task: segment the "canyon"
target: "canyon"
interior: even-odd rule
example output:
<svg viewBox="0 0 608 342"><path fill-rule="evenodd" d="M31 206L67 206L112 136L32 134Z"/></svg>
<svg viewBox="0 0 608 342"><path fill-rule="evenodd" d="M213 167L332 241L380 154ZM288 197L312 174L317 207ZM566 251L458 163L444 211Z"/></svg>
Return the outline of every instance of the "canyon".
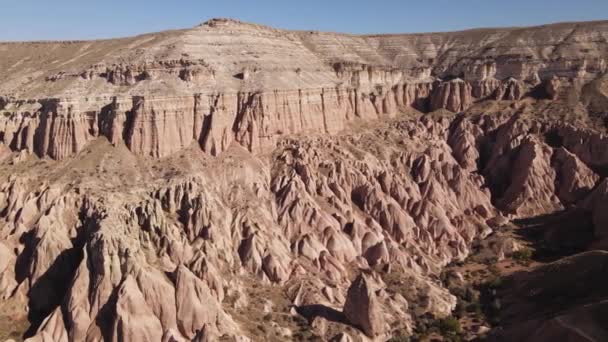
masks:
<svg viewBox="0 0 608 342"><path fill-rule="evenodd" d="M193 28L98 41L0 42L0 318L0 340L55 341L274 341L297 340L348 341L455 340L459 338L495 341L518 340L551 341L559 335L575 341L600 341L608 338L603 312L608 295L603 274L608 238L606 212L608 156L608 21L553 24L526 28L478 29L449 33L365 35L281 30L231 19L213 19ZM459 290L493 298L468 331L465 315L454 318L462 302ZM467 266L498 267L495 282L468 283ZM446 331L456 319L460 328ZM490 261L476 262L486 252ZM437 325L430 333L421 327ZM569 274L568 282L555 281ZM562 298L551 305L547 298Z"/></svg>

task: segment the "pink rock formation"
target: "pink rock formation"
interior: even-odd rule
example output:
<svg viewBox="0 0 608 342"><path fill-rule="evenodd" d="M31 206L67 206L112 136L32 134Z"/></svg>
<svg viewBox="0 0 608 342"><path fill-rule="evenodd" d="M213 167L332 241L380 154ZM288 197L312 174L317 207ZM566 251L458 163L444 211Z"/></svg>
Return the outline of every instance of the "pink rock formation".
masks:
<svg viewBox="0 0 608 342"><path fill-rule="evenodd" d="M376 295L365 275L361 274L353 281L348 291L344 308L344 313L349 322L355 326L363 330L365 334L371 337L375 337L382 334L385 328L385 323L381 308L376 298Z"/></svg>
<svg viewBox="0 0 608 342"><path fill-rule="evenodd" d="M561 82L559 78L558 77L554 77L546 81L545 87L545 91L546 91L550 99L555 100L557 100L559 96L559 92L561 84Z"/></svg>
<svg viewBox="0 0 608 342"><path fill-rule="evenodd" d="M526 94L526 86L524 82L517 80L513 78L509 78L506 82L501 83L496 89L493 97L497 100L503 100L514 101L522 99Z"/></svg>
<svg viewBox="0 0 608 342"><path fill-rule="evenodd" d="M568 89L586 84L605 72L606 22L552 25L527 29L503 29L423 35L355 36L310 32L290 32L228 20L213 20L196 28L110 41L58 43L0 43L0 70L0 157L0 302L15 301L29 320L32 341L158 340L162 341L265 340L273 336L296 339L300 326L284 315L304 315L321 339L343 341L390 337L393 328L412 333L417 316L450 316L458 301L438 279L445 265L468 258L472 245L512 218L528 218L575 206L591 216L597 239L605 239L606 182L599 183L608 161L606 138L592 116L572 119L570 114L587 114L584 106L563 101ZM552 83L555 76L564 82L553 86L554 100L532 98L540 85ZM48 60L72 60L64 70L48 69ZM512 253L517 245L498 245L499 254ZM555 52L549 57L537 50L539 44Z"/></svg>
<svg viewBox="0 0 608 342"><path fill-rule="evenodd" d="M131 341L135 340L146 341L157 341L162 340L162 329L160 321L146 304L143 295L139 290L135 281L132 277L128 277L119 288L116 303L116 314L113 326L113 335L116 341Z"/></svg>
<svg viewBox="0 0 608 342"><path fill-rule="evenodd" d="M555 195L554 180L556 176L554 169L550 165L550 158L551 150L548 146L530 139L531 140L524 140L520 146L512 166L512 173L510 176L510 182L504 193L497 202L497 206L508 212L524 216L532 216L538 213L547 212L551 212L560 209L560 205Z"/></svg>
<svg viewBox="0 0 608 342"><path fill-rule="evenodd" d="M407 35L362 37L349 37L332 34L279 31L262 26L230 21L217 25L211 22L192 29L158 35L158 40L150 44L146 37L125 38L120 44L154 47L127 49L107 46L107 42L46 43L62 47L55 50L45 48L45 44L13 44L13 48L3 50L3 60L12 65L30 51L56 51L49 59L73 58L70 68L62 71L48 70L44 60L34 59L0 75L11 80L0 87L0 108L5 114L0 120L1 141L14 150L27 149L39 155L59 159L78 153L87 142L101 135L116 143L124 142L135 153L148 156L165 157L198 141L205 151L219 155L235 140L253 151L272 148L281 135L295 133L336 133L356 118L376 118L412 107L421 110L445 109L460 113L476 101L490 98L519 101L527 90L544 80L549 95L556 100L561 77L587 82L606 70L606 64L601 57L606 44L593 45L593 32L600 32L605 22L578 24L576 32L571 35L567 24L530 29L522 33L533 38L511 41L507 30L488 30L481 33L486 38L472 40L466 32L418 37ZM529 42L542 35L546 46L560 46L565 40L589 52L583 57L561 49L550 59L541 54L529 56ZM99 59L86 50L117 49L111 57ZM492 56L468 56L467 51L495 51ZM249 58L233 45L250 49L258 58ZM396 51L403 51L404 59L387 62ZM435 51L428 57L410 51ZM168 52L166 46L173 41L179 42ZM424 49L419 47L428 39L430 46ZM32 79L26 86L17 79ZM443 76L453 79L447 82L438 81ZM464 81L451 75L464 74ZM34 69L42 72L29 75Z"/></svg>
<svg viewBox="0 0 608 342"><path fill-rule="evenodd" d="M430 110L433 111L439 109L446 109L453 112L459 112L468 108L472 103L472 89L471 85L457 78L447 82L441 83L433 93L430 100Z"/></svg>
<svg viewBox="0 0 608 342"><path fill-rule="evenodd" d="M606 197L608 194L608 182L605 178L585 200L582 204L583 207L591 212L592 221L594 228L594 234L598 241L598 245L605 245L608 240L608 233L606 224L608 221L608 214L606 206Z"/></svg>
<svg viewBox="0 0 608 342"><path fill-rule="evenodd" d="M563 147L554 151L552 162L553 166L556 170L556 192L562 203L571 204L580 202L586 195L590 193L599 180L599 177L592 171L572 153Z"/></svg>

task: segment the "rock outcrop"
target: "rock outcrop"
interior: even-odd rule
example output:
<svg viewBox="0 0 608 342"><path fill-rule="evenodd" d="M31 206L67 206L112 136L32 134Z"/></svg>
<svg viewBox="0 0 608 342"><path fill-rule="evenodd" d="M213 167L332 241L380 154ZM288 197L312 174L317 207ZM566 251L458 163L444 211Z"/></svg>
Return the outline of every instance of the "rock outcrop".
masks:
<svg viewBox="0 0 608 342"><path fill-rule="evenodd" d="M433 93L430 102L430 110L433 111L439 109L446 109L453 112L460 112L469 107L473 103L472 94L472 86L461 79L457 78L447 82L441 83Z"/></svg>
<svg viewBox="0 0 608 342"><path fill-rule="evenodd" d="M608 194L608 181L604 179L585 200L582 205L586 209L590 211L594 230L594 235L598 241L598 245L606 245L608 242L608 232L606 224L608 221L608 214L606 206L606 201Z"/></svg>
<svg viewBox="0 0 608 342"><path fill-rule="evenodd" d="M504 312L501 316L508 321L507 328L495 331L487 339L491 341L531 339L542 341L548 341L558 339L566 339L590 341L601 339L605 336L606 330L601 321L606 308L606 301L597 299L606 297L605 286L606 278L600 270L606 267L607 253L603 251L592 251L573 256L542 266L531 272L522 272L506 278L505 288L511 289L504 297ZM562 298L558 301L552 299Z"/></svg>
<svg viewBox="0 0 608 342"><path fill-rule="evenodd" d="M597 116L591 116L571 93L606 72L606 22L550 25L536 28L484 30L422 35L353 36L313 32L291 32L229 20L213 20L195 28L109 41L57 43L0 43L0 206L0 304L12 303L29 328L24 337L34 341L185 341L302 339L313 333L325 340L352 341L389 338L396 331L412 334L419 319L449 316L459 303L440 279L444 266L465 261L476 245L512 219L535 217L571 209L590 217L598 249L606 240L607 138ZM522 247L511 241L494 247L500 260ZM63 67L47 68L48 60L71 60Z"/></svg>
<svg viewBox="0 0 608 342"><path fill-rule="evenodd" d="M461 113L475 102L490 99L515 101L521 99L542 82L547 97L557 100L566 88L563 83L586 84L606 71L605 55L608 44L601 43L607 23L603 22L577 24L573 32L567 23L526 29L501 29L480 31L481 38L471 39L466 31L446 34L355 37L324 33L289 32L229 20L220 24L212 21L192 29L123 39L116 46L108 42L9 43L11 48L0 50L6 69L0 68L0 77L7 80L0 88L0 141L13 150L28 150L40 156L62 159L80 152L85 144L96 137L104 136L114 143L125 143L133 153L162 158L198 142L204 151L216 155L226 150L234 141L255 152L269 151L284 134L336 133L357 119L377 119L412 107L422 111L446 110ZM50 61L71 57L70 67L64 70L50 69L46 60L39 58L20 61L21 57L44 49ZM550 56L534 52L533 43L555 48ZM563 50L564 39L574 47ZM583 55L572 53L578 49L588 51ZM93 52L110 48L102 55ZM468 51L484 51L472 56Z"/></svg>
<svg viewBox="0 0 608 342"><path fill-rule="evenodd" d="M556 194L563 204L571 204L578 203L587 196L599 181L599 176L596 174L574 154L562 147L554 151L552 159L552 163L556 171Z"/></svg>
<svg viewBox="0 0 608 342"><path fill-rule="evenodd" d="M361 328L366 335L371 337L375 337L382 334L385 329L385 322L382 311L370 282L362 273L353 282L349 288L344 306L344 313L349 322L355 326Z"/></svg>

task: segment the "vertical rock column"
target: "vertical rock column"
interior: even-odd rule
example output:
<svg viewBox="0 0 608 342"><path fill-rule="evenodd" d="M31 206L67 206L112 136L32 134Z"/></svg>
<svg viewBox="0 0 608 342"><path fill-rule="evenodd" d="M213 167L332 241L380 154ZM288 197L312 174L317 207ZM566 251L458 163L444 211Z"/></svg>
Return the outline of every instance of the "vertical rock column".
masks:
<svg viewBox="0 0 608 342"><path fill-rule="evenodd" d="M458 78L447 82L441 83L433 92L431 96L430 109L432 111L440 109L446 109L453 112L459 112L465 110L472 104L472 89L471 85Z"/></svg>

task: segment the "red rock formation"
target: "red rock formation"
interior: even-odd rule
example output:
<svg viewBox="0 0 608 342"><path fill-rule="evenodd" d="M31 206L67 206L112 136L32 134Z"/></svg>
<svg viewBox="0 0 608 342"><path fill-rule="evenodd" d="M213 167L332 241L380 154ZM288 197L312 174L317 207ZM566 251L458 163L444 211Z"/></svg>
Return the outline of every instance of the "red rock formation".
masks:
<svg viewBox="0 0 608 342"><path fill-rule="evenodd" d="M608 211L606 207L608 192L608 180L604 179L585 200L582 204L583 207L591 212L592 220L594 228L594 233L598 243L596 244L605 246L608 240L608 230L606 229L608 220Z"/></svg>
<svg viewBox="0 0 608 342"><path fill-rule="evenodd" d="M143 294L140 291L135 281L132 277L128 276L119 288L116 303L116 311L115 320L113 324L113 331L112 333L116 341L144 340L149 341L157 341L162 340L162 329L160 321L146 304Z"/></svg>
<svg viewBox="0 0 608 342"><path fill-rule="evenodd" d="M608 142L608 138L605 133L594 130L577 127L571 124L565 123L557 126L555 130L557 136L563 146L576 155L584 163L594 169L601 169L608 164L608 151L602 147Z"/></svg>
<svg viewBox="0 0 608 342"><path fill-rule="evenodd" d="M109 42L81 43L16 44L2 56L8 62L21 60L21 55L56 44L64 49L81 51L69 70L46 69L47 61L35 59L10 72L16 75L22 70L22 78L39 79L41 86L37 88L17 82L5 82L0 89L0 94L16 94L1 97L0 107L5 114L0 120L1 141L14 150L29 150L39 155L59 159L78 153L87 142L102 134L115 143L125 142L133 152L146 156L165 157L190 145L192 140L198 141L207 152L217 156L235 140L252 151L268 150L282 135L294 133L337 133L355 118L375 119L384 115L393 115L411 106L423 111L443 108L458 113L480 99L518 100L541 81L545 82L550 96L557 99L559 78L567 77L585 83L606 71L605 61L600 57L605 45L594 46L584 58L560 48L556 59L548 59L543 55L529 55L536 36L544 36L543 46L560 45L564 39L582 48L588 48L590 32L601 32L604 23L578 25L574 35L562 26L534 28L521 32L531 38L512 42L501 30L483 32L484 39L471 40L467 33L442 34L430 43L435 48L423 49L419 46L425 39L407 35L363 37L348 37L325 33L310 34L279 31L262 26L230 21L221 25L209 24L188 30L162 34L151 44L159 49L123 48L115 51L116 57L96 53L82 54L87 49L103 49ZM464 81L436 82L433 69L439 77L463 74ZM147 43L137 37L121 40L117 46L136 46ZM440 59L411 52L423 50L446 55ZM471 51L495 51L492 56L467 54ZM403 51L403 60L393 60L396 51ZM250 49L255 58L239 53L244 49ZM39 74L29 75L27 70L42 70ZM173 128L173 118L183 124ZM246 71L249 77L236 77ZM164 43L174 48L167 52ZM451 49L452 44L460 45L459 49ZM227 44L228 35L234 43ZM50 56L55 61L62 56Z"/></svg>
<svg viewBox="0 0 608 342"><path fill-rule="evenodd" d="M353 281L348 291L344 308L344 313L349 322L355 326L363 330L365 334L371 337L375 337L382 334L385 330L385 321L383 317L382 311L370 282L365 275L361 274Z"/></svg>
<svg viewBox="0 0 608 342"><path fill-rule="evenodd" d="M553 109L574 110L565 103L531 99L511 104L499 101L521 101L528 90L554 77L572 77L583 85L605 70L605 64L586 55L604 56L607 48L597 36L606 23L557 26L517 30L517 39L509 38L511 29L447 34L361 37L321 33L288 32L227 20L216 20L193 29L113 42L16 44L0 52L2 63L17 64L10 74L0 68L0 92L13 94L0 97L0 210L0 301L14 301L29 312L33 340L151 340L174 341L191 340L297 338L296 326L283 315L304 315L322 339L388 338L392 328L412 333L416 316L450 316L458 301L438 280L445 265L468 258L473 244L508 222L505 216L527 218L574 206L591 217L597 239L605 239L605 182L595 186L608 162L605 137L590 117L588 128L577 122L564 122ZM48 70L38 56L42 48L55 60L55 45L75 57L68 70ZM495 246L499 258L513 252L519 246L508 242ZM535 51L540 36L544 47L555 48L555 61ZM410 107L423 111L443 109L463 115L415 113ZM262 330L253 325L251 316L269 323ZM438 81L462 74L464 80ZM590 46L589 54L571 53ZM566 40L573 49L560 49Z"/></svg>
<svg viewBox="0 0 608 342"><path fill-rule="evenodd" d="M558 77L554 77L546 81L545 86L545 90L551 100L557 100L559 96L559 91L561 86L561 82L559 78Z"/></svg>
<svg viewBox="0 0 608 342"><path fill-rule="evenodd" d="M522 216L532 216L539 213L550 212L560 209L560 205L555 194L555 190L553 181L556 177L554 169L550 167L551 150L548 146L530 139L525 139L519 147L512 167L512 174L509 176L510 180L508 187L497 202L498 207L510 213L516 213Z"/></svg>
<svg viewBox="0 0 608 342"><path fill-rule="evenodd" d="M446 109L453 112L459 112L468 108L472 103L472 89L471 85L457 78L448 82L440 83L431 95L430 106L430 110L433 111L439 109Z"/></svg>
<svg viewBox="0 0 608 342"><path fill-rule="evenodd" d="M502 83L495 89L494 96L495 100L501 100L516 101L522 99L527 92L526 85L522 82L512 78Z"/></svg>
<svg viewBox="0 0 608 342"><path fill-rule="evenodd" d="M41 156L48 156L55 159L62 159L79 152L86 143L94 138L93 130L95 125L95 117L83 112L78 103L67 99L49 99L47 100L40 100L34 103L15 103L17 111L13 112L7 112L2 123L3 139L6 145L15 150L27 149ZM8 110L12 108L4 108Z"/></svg>
<svg viewBox="0 0 608 342"><path fill-rule="evenodd" d="M479 99L484 99L490 97L494 94L500 90L498 90L502 85L500 81L493 78L487 78L480 81L471 81L472 89L472 96ZM503 99L501 98L497 98L498 96L495 97L498 99Z"/></svg>
<svg viewBox="0 0 608 342"><path fill-rule="evenodd" d="M589 194L599 180L599 177L592 171L573 154L563 147L554 151L552 159L552 165L556 171L556 191L557 195L564 204L570 204L577 203L583 199L588 194Z"/></svg>

